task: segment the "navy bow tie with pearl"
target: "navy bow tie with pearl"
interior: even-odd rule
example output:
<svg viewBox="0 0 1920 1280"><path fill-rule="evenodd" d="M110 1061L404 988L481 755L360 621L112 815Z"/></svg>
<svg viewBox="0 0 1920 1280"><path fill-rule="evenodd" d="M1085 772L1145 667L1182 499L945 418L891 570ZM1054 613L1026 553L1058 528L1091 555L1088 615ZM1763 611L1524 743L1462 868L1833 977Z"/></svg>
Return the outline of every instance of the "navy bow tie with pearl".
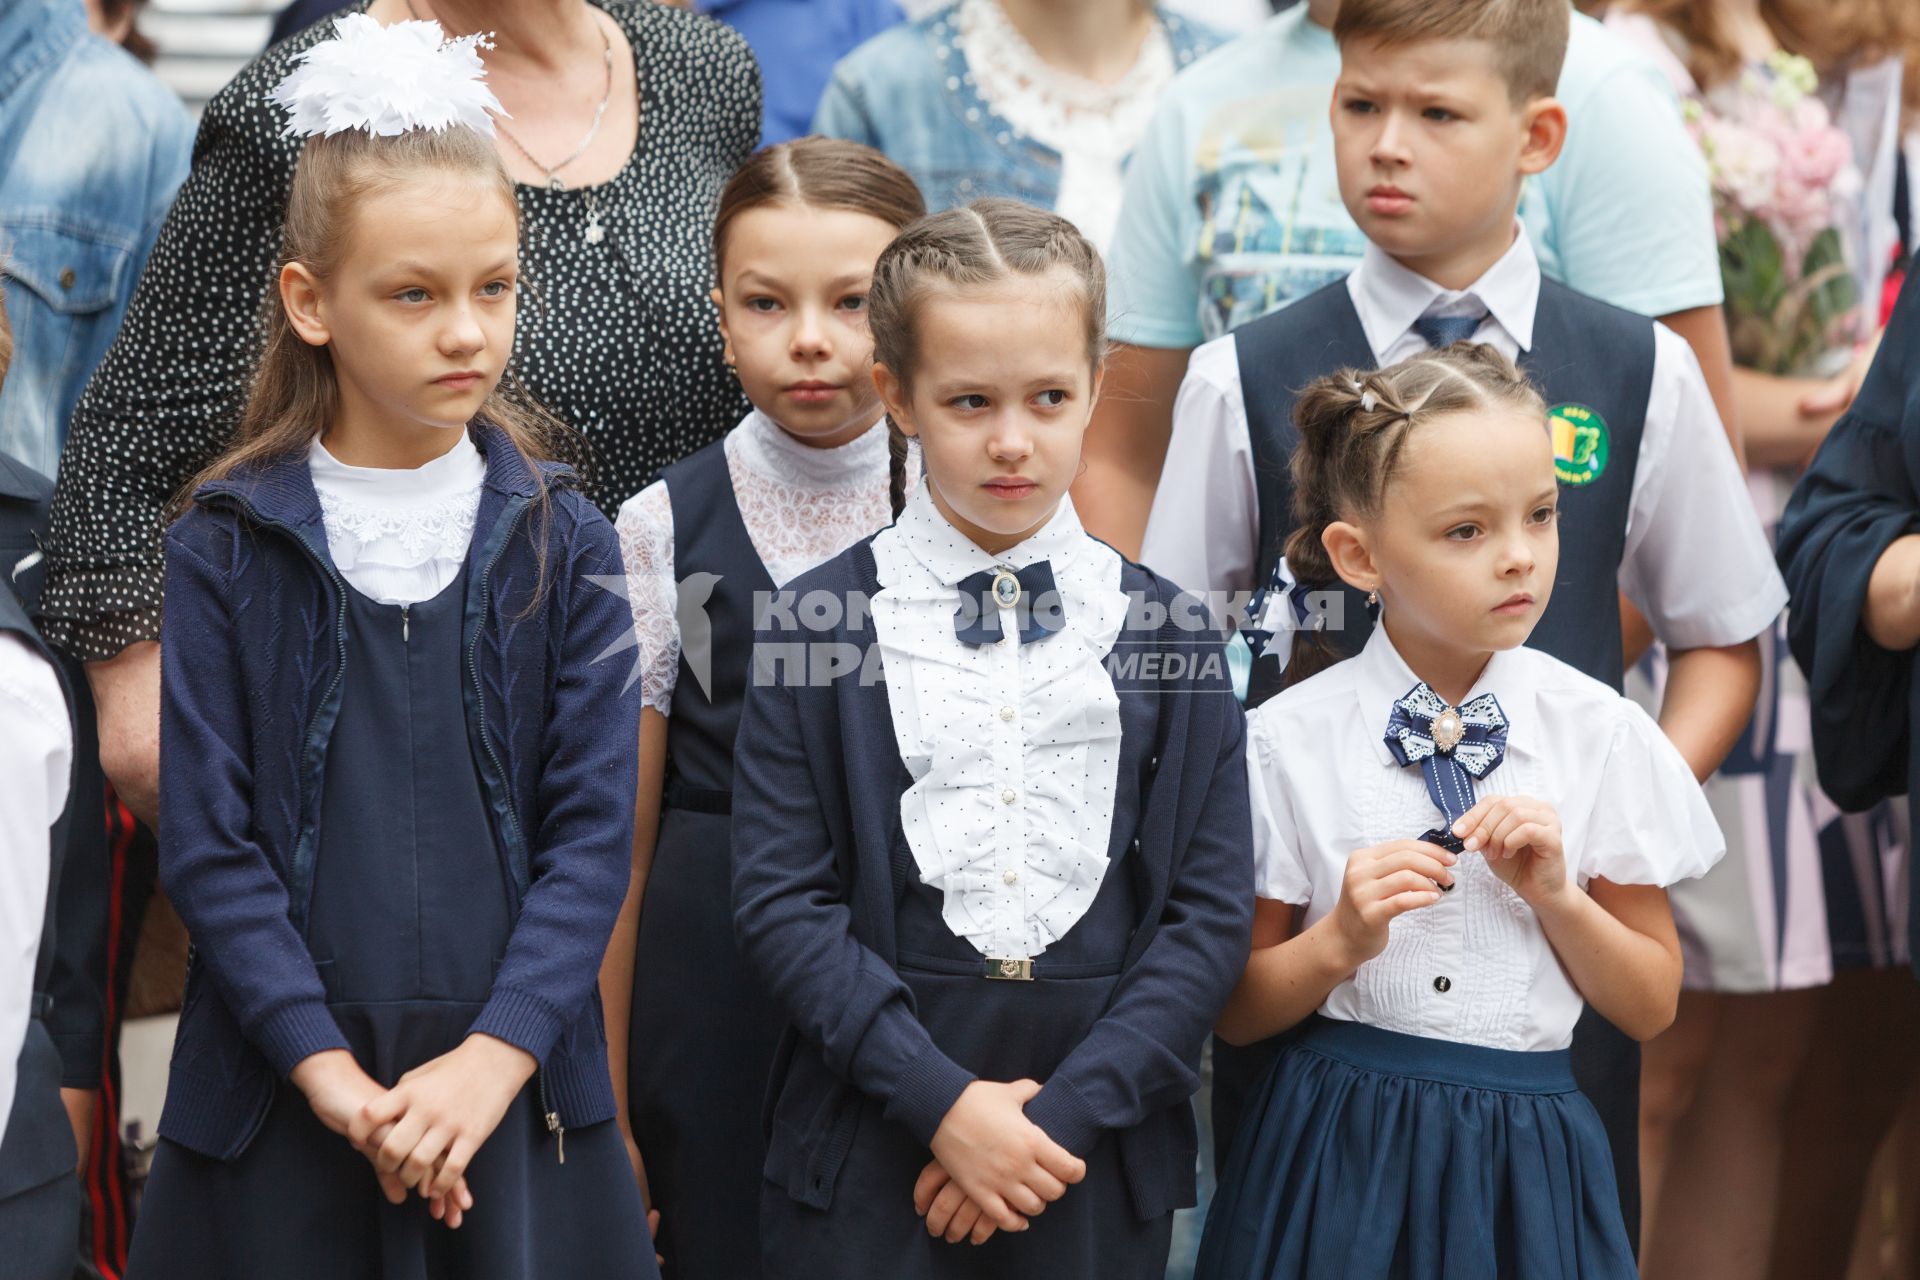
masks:
<svg viewBox="0 0 1920 1280"><path fill-rule="evenodd" d="M1459 853L1464 848L1461 839L1452 834L1452 826L1475 804L1475 781L1488 776L1503 760L1509 724L1494 694L1486 693L1454 709L1423 682L1394 703L1385 737L1388 748L1402 767L1420 764L1430 798L1445 817L1442 825L1418 838Z"/></svg>
<svg viewBox="0 0 1920 1280"><path fill-rule="evenodd" d="M995 643L1002 638L1001 609L1013 609L1021 644L1030 643L1060 630L1065 622L1064 610L1049 562L1042 559L1016 572L1002 565L972 574L956 584L962 600L955 613L956 636L964 643L975 646Z"/></svg>

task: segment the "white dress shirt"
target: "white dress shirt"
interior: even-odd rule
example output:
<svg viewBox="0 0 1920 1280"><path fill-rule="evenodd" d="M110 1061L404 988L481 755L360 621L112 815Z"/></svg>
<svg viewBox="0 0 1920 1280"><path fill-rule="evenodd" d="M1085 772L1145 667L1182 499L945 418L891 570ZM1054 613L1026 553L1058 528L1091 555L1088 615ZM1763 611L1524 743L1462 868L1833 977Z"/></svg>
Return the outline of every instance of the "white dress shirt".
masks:
<svg viewBox="0 0 1920 1280"><path fill-rule="evenodd" d="M0 784L0 1141L16 1092L18 1060L30 1016L32 992L50 883L51 856L50 829L66 805L73 746L69 713L55 672L43 655L16 634L0 633Z"/></svg>
<svg viewBox="0 0 1920 1280"><path fill-rule="evenodd" d="M1787 593L1700 368L1684 338L1656 323L1652 384L1634 478L1620 574L1621 588L1651 623L1657 636L1672 648L1720 647L1744 642L1763 632L1786 605ZM1256 589L1259 525L1253 456L1233 334L1197 348L1176 400L1172 438L1143 542L1142 561L1191 592L1244 592ZM1346 283L1377 365L1383 368L1429 349L1411 326L1425 314L1487 314L1474 339L1495 346L1511 358L1531 349L1541 274L1524 228L1507 253L1466 291L1448 292L1371 245Z"/></svg>
<svg viewBox="0 0 1920 1280"><path fill-rule="evenodd" d="M463 429L455 446L441 457L412 469L367 468L341 463L316 439L309 450L309 468L320 502L329 550L337 569L351 586L383 605L413 604L437 596L458 574L469 550L486 471L485 459Z"/></svg>
<svg viewBox="0 0 1920 1280"><path fill-rule="evenodd" d="M1664 886L1705 873L1725 851L1722 836L1688 765L1640 707L1557 659L1525 647L1496 653L1465 701L1492 692L1510 723L1504 760L1476 785L1476 796L1524 795L1552 804L1561 820L1568 867L1583 884L1597 875L1615 883ZM1396 839L1415 838L1444 821L1417 766L1399 767L1384 739L1393 704L1420 682L1379 626L1359 655L1283 692L1249 714L1249 752L1257 895L1305 907L1302 929L1334 910L1351 854ZM1463 853L1454 868L1455 887L1434 903L1392 920L1387 948L1332 991L1319 1012L1404 1033L1511 1050L1552 1050L1568 1046L1583 1003L1529 906L1491 871L1480 853Z"/></svg>
<svg viewBox="0 0 1920 1280"><path fill-rule="evenodd" d="M943 893L943 920L988 958L1030 959L1067 933L1090 909L1106 873L1122 737L1119 696L1104 662L1124 623L1128 607L1118 554L1085 534L1068 497L1040 531L998 556L989 555L949 525L922 484L898 520L871 543L881 590L871 603L896 742L913 782L902 798L903 829L923 882ZM1002 564L1020 570L1048 560L1066 617L1060 631L1022 645L1013 610L1000 610L1001 643L973 646L955 635L960 580Z"/></svg>

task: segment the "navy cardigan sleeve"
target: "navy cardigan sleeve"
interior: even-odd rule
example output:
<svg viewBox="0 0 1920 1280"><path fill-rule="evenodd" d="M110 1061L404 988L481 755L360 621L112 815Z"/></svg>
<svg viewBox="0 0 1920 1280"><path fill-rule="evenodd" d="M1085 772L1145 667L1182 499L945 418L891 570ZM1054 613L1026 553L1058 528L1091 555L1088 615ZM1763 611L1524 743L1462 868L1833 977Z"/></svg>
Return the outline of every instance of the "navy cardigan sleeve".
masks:
<svg viewBox="0 0 1920 1280"><path fill-rule="evenodd" d="M556 612L552 683L547 719L541 730L537 807L529 854L531 881L487 1004L470 1030L512 1043L542 1062L589 999L630 875L640 700L637 690L626 689L629 664L614 657L631 636L632 616L624 596L596 585L591 578L622 573L618 541L612 525L573 490L555 496L578 521L569 552L550 585Z"/></svg>
<svg viewBox="0 0 1920 1280"><path fill-rule="evenodd" d="M1822 785L1841 807L1853 811L1905 790L1911 726L1909 700L1913 654L1890 652L1872 641L1863 624L1869 581L1879 558L1895 539L1920 530L1920 495L1916 494L1913 460L1920 455L1920 282L1911 276L1858 398L1824 443L1797 486L1779 526L1778 557L1790 589L1789 640L1809 683L1815 756Z"/></svg>
<svg viewBox="0 0 1920 1280"><path fill-rule="evenodd" d="M737 739L753 748L736 752L733 819L733 896L736 930L744 956L804 1038L819 1046L830 1069L882 1104L885 1116L906 1126L921 1143L929 1144L947 1112L974 1077L939 1049L917 1017L910 991L891 965L854 935L853 917L831 834L815 790L824 780L814 778L793 689L754 679L749 685ZM779 643L779 635L762 631L759 643Z"/></svg>
<svg viewBox="0 0 1920 1280"><path fill-rule="evenodd" d="M229 519L194 507L168 531L165 541L167 643L162 646L161 749L159 871L162 885L181 916L242 1031L283 1077L314 1052L349 1047L325 1003L323 987L310 953L288 916L288 889L252 833L251 707L238 658L236 603L228 590L235 557L247 554L247 541L237 536Z"/></svg>
<svg viewBox="0 0 1920 1280"><path fill-rule="evenodd" d="M1215 655L1220 678L1172 694L1195 699L1194 721L1219 726L1211 739L1189 740L1180 791L1183 809L1190 792L1201 796L1190 834L1175 833L1175 868L1152 942L1122 976L1106 1011L1025 1107L1026 1115L1074 1155L1087 1155L1104 1131L1130 1128L1162 1109L1187 1101L1199 1088L1199 1057L1216 1017L1241 976L1250 946L1254 891L1250 806L1244 754L1245 717L1225 683L1225 656L1216 641L1197 654L1204 672L1207 651Z"/></svg>

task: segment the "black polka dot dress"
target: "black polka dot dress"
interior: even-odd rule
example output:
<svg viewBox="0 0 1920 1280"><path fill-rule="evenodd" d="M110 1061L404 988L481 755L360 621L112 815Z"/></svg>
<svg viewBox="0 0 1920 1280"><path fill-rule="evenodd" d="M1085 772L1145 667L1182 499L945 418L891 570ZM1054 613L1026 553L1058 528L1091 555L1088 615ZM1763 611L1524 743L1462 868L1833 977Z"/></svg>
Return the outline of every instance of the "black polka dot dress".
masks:
<svg viewBox="0 0 1920 1280"><path fill-rule="evenodd" d="M723 361L710 292L710 224L720 188L759 139L761 100L758 69L745 43L729 29L685 11L625 0L596 0L622 27L634 51L640 91L640 134L629 163L591 194L520 185L526 295L520 308L513 366L524 384L588 441L587 492L609 515L667 464L723 436L748 407ZM42 626L51 641L85 660L109 657L131 642L159 637L162 578L160 535L169 503L232 438L259 345L259 319L273 283L282 219L301 140L282 135L284 114L266 100L299 53L327 36L324 23L268 49L210 103L195 143L192 172L164 226L119 335L78 406L63 456L53 512ZM587 237L590 211L604 230L596 243Z"/></svg>

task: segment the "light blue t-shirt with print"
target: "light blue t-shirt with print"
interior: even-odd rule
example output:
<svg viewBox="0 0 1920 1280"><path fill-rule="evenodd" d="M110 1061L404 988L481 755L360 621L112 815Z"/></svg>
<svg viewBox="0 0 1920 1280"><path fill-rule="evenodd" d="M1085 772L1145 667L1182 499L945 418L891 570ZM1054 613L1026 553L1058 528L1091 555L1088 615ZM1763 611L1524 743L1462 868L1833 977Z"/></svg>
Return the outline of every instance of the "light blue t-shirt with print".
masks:
<svg viewBox="0 0 1920 1280"><path fill-rule="evenodd" d="M1131 162L1123 211L1110 254L1110 335L1118 341L1159 349L1195 347L1343 277L1358 265L1365 241L1340 200L1328 110L1341 59L1330 31L1310 21L1302 3L1199 61L1175 78ZM1520 210L1545 273L1590 296L1652 317L1719 303L1723 297L1708 182L1700 152L1684 131L1672 89L1656 66L1598 23L1576 14L1559 92L1570 118L1568 141L1557 163L1525 189Z"/></svg>

